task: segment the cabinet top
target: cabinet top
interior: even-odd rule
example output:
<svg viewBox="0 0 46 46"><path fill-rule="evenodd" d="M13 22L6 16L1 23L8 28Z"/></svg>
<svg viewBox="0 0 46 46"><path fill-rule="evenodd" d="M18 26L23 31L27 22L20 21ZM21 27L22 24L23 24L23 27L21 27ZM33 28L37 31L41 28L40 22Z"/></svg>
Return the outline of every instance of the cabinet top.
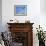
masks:
<svg viewBox="0 0 46 46"><path fill-rule="evenodd" d="M14 25L18 24L19 25L28 24L33 25L35 23L6 23L9 25Z"/></svg>

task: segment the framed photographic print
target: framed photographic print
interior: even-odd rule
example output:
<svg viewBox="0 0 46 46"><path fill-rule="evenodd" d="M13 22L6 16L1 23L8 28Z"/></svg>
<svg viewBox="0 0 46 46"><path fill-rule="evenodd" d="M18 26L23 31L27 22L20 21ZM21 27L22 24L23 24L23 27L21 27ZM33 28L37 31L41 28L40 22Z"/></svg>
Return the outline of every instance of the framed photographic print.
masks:
<svg viewBox="0 0 46 46"><path fill-rule="evenodd" d="M27 5L14 5L14 16L26 16L27 14Z"/></svg>

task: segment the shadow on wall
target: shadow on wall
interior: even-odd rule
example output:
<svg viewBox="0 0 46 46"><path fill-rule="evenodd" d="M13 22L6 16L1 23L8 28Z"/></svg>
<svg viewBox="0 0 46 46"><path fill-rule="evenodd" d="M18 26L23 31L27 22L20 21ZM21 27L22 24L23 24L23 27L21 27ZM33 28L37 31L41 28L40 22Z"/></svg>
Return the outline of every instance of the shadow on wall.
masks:
<svg viewBox="0 0 46 46"><path fill-rule="evenodd" d="M40 0L40 10L42 13L46 13L46 0Z"/></svg>
<svg viewBox="0 0 46 46"><path fill-rule="evenodd" d="M0 31L2 31L2 0L0 0Z"/></svg>

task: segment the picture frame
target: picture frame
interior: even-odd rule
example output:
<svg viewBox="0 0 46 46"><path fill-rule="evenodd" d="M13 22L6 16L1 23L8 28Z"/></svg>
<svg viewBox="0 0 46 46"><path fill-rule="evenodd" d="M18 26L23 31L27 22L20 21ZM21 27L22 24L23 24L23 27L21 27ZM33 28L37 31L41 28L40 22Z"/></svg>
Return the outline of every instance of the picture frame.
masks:
<svg viewBox="0 0 46 46"><path fill-rule="evenodd" d="M27 16L27 5L14 5L14 16Z"/></svg>

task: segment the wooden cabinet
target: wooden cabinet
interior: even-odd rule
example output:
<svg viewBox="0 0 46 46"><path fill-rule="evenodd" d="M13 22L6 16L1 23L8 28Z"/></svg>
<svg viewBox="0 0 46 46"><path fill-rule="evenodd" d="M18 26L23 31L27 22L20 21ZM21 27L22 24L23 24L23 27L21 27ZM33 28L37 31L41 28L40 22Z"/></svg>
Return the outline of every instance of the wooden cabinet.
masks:
<svg viewBox="0 0 46 46"><path fill-rule="evenodd" d="M24 43L23 44L22 46L33 46L33 30L31 29L33 29L32 25L34 24L32 23L6 23L10 26L8 27L9 29L10 32L11 30L13 41L20 43Z"/></svg>

